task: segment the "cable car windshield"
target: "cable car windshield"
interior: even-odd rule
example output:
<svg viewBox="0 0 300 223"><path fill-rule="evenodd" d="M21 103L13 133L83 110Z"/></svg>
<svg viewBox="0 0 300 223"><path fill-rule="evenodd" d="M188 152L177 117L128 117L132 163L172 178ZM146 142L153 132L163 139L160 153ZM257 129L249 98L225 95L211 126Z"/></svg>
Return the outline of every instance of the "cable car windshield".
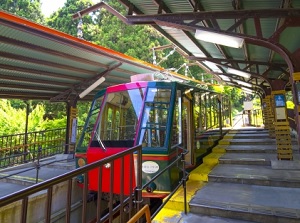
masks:
<svg viewBox="0 0 300 223"><path fill-rule="evenodd" d="M138 121L139 116L142 108L143 94L143 88L135 89L108 93L100 114L99 120L94 137L98 137L102 140L116 140L114 141L123 140L134 140L135 136L136 128Z"/></svg>
<svg viewBox="0 0 300 223"><path fill-rule="evenodd" d="M145 105L143 117L141 127L141 132L139 140L139 144L141 144L145 147L161 147L165 146L167 123L169 114L169 110L171 97L171 89L148 88L147 97L145 101Z"/></svg>

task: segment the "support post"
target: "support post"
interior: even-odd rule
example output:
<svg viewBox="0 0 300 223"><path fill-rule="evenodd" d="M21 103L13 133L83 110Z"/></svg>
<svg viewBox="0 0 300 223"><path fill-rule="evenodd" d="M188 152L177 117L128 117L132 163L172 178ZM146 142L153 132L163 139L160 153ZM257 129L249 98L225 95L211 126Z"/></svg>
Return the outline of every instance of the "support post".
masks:
<svg viewBox="0 0 300 223"><path fill-rule="evenodd" d="M290 130L289 122L288 121L286 105L285 90L278 90L276 91L272 91L272 95L274 108L275 120L274 124L275 128L275 132L277 148L277 156L278 160L292 160L293 158L292 144Z"/></svg>
<svg viewBox="0 0 300 223"><path fill-rule="evenodd" d="M28 149L28 126L29 120L30 106L28 102L29 101L25 101L26 105L26 115L25 128L24 143L23 153L24 159L25 164L27 161L27 156L29 152Z"/></svg>
<svg viewBox="0 0 300 223"><path fill-rule="evenodd" d="M74 153L76 141L77 133L77 108L73 106L69 103L67 103L67 120L66 135L66 139L65 154Z"/></svg>

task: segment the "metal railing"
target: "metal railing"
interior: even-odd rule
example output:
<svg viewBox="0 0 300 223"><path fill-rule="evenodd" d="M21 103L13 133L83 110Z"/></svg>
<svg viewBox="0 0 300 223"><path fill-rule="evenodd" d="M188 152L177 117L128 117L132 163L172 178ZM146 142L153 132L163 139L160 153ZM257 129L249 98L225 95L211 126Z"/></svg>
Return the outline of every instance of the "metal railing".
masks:
<svg viewBox="0 0 300 223"><path fill-rule="evenodd" d="M141 219L143 215L145 215L146 221L146 223L151 223L151 217L149 205L146 204L143 208L132 217L127 223L134 223L138 221L139 221L140 217Z"/></svg>
<svg viewBox="0 0 300 223"><path fill-rule="evenodd" d="M65 200L66 202L64 214L65 222L67 223L71 222L72 202L72 183L76 176L83 175L85 179L82 190L81 215L81 222L112 222L115 216L117 215L121 222L125 222L125 219L130 219L134 214L140 210L142 201L142 174L141 169L142 157L141 146L136 146L125 151L77 169L51 179L45 181L1 198L0 201L0 209L15 202L20 202L20 207L14 207L14 212L16 213L20 212L20 219L15 221L23 223L32 222L28 217L28 209L31 196L36 193L46 190L46 195L45 210L43 218L39 220L47 223L51 221L53 213L52 209L53 193L55 190L55 186L62 183L67 183L67 192L65 195ZM124 195L124 170L120 172L121 183L118 185L120 188L119 200L115 203L114 198L113 189L115 185L114 182L114 172L115 164L117 160L121 163L120 168L122 170L126 169L124 160L126 156L130 156L130 160L129 175L130 179L134 178L134 162L137 169L136 188L133 188L134 185L130 184L129 190L134 192L128 195ZM88 182L89 172L96 169L98 172L98 185L96 207L96 212L92 219L88 219L87 213L88 195ZM104 195L102 188L102 181L103 169L107 163L110 163L110 175L109 182L110 188L108 205L107 209L102 203ZM136 158L135 162L133 161L134 155L132 154L136 154ZM106 208L107 212L103 212Z"/></svg>
<svg viewBox="0 0 300 223"><path fill-rule="evenodd" d="M188 175L189 175L185 170L185 156L188 152L188 151L184 149L178 144L179 145L175 145L172 147L177 149L177 155L176 159L167 166L157 174L151 178L151 180L142 186L143 190L147 188L150 184L165 172L167 171L174 166L177 166L180 171L182 171L182 177L175 188L169 193L167 197L164 198L162 203L155 211L151 216L152 221L159 212L167 203L180 187L183 186L184 194L184 213L187 214L187 206L186 187L186 183L188 179ZM181 163L181 166L178 165L178 163Z"/></svg>
<svg viewBox="0 0 300 223"><path fill-rule="evenodd" d="M156 175L148 182L142 186L142 155L141 146L137 146L112 156L82 167L57 177L45 181L1 198L0 201L0 210L4 207L19 201L20 207L14 207L14 212L20 212L20 219L15 221L24 223L33 221L28 215L28 210L30 198L33 194L46 190L46 205L43 219L38 220L48 223L52 221L52 215L55 215L52 210L53 191L55 191L58 184L65 183L67 186L65 197L66 204L64 210L60 210L63 214L65 223L71 222L71 212L76 204L72 203L72 195L74 188L73 182L75 181L75 177L79 175L83 175L85 179L82 189L82 200L79 205L81 209L82 218L78 222L115 222L115 217L118 216L119 222L125 222L133 217L141 208L143 204L142 193L148 186L166 171L175 166L182 172L182 177L178 184L163 201L163 202L155 211L151 217L151 221L166 204L179 188L181 186L183 186L184 192L184 212L187 213L186 186L186 182L188 178L188 174L185 170L185 155L188 153L179 146L181 145L176 145L177 151L177 157L166 167ZM119 168L123 170L125 166L124 158L130 156L129 178L137 177L136 186L134 189L132 184L129 190L133 192L131 195L124 195L124 171L119 171L122 173L119 177L121 178L120 189L120 193L118 197L118 202L114 201L115 197L114 190L114 171L116 159L121 163ZM89 200L88 179L90 170L98 170L98 185L95 216L87 216L87 212ZM108 195L102 191L103 169L109 162L110 166L110 178L103 181L109 181L110 188L108 205L103 207L103 197ZM132 174L135 168L137 175ZM134 155L136 157L134 163L133 159ZM126 167L128 170L128 162ZM106 210L105 215L103 210ZM133 163L137 166L134 167Z"/></svg>
<svg viewBox="0 0 300 223"><path fill-rule="evenodd" d="M66 128L58 128L60 129L55 129L39 131L24 133L0 136L0 168L3 168L11 166L35 161L37 157L44 158L65 152ZM78 127L77 131L80 132L82 129L82 127ZM81 134L77 134L78 136Z"/></svg>

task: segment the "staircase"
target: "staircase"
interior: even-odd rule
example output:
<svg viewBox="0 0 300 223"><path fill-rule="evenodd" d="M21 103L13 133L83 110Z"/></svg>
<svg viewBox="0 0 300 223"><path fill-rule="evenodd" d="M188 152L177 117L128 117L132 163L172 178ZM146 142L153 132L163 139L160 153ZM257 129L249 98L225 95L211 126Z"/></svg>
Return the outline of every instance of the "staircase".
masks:
<svg viewBox="0 0 300 223"><path fill-rule="evenodd" d="M214 167L208 174L208 181L191 199L189 203L190 213L186 216L182 218L180 222L238 222L285 223L293 223L300 222L300 166L298 146L295 141L294 150L294 161L278 161L277 157L276 144L275 139L269 139L267 130L251 128L230 131L219 144L217 149L225 149L226 153L219 158L219 164Z"/></svg>

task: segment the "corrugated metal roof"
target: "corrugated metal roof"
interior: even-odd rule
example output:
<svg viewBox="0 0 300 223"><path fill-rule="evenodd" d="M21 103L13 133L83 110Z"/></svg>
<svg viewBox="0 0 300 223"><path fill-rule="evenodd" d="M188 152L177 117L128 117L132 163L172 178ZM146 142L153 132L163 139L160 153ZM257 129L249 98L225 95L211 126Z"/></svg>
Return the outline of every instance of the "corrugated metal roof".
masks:
<svg viewBox="0 0 300 223"><path fill-rule="evenodd" d="M127 16L128 22L132 24L152 24L154 28L161 27L158 30L189 55L188 57L192 62L196 60L203 64L207 72L229 77L225 79L239 87L234 80L242 80L252 84L251 90L258 91L263 94L267 88L272 87L273 80L279 79L287 83L289 82L289 73L294 66L297 72L300 70L299 48L300 44L300 1L280 0L229 0L219 1L203 0L199 1L183 0L178 0L174 1L170 0L157 1L147 0L143 1L135 0L118 0L125 5L133 9L135 14ZM222 33L231 36L241 37L245 40L243 47L238 49L206 42L196 39L194 35L196 29L208 31L214 33ZM252 78L242 78L234 74L226 72L229 67L250 73Z"/></svg>
<svg viewBox="0 0 300 223"><path fill-rule="evenodd" d="M130 77L135 74L161 72L163 68L156 66L91 43L86 41L49 28L10 14L0 10L0 98L40 99L56 101L60 101L77 100L79 94L89 86L102 75L105 75L106 81L97 89L83 99L90 100L98 89L113 85L131 81ZM178 78L185 79L189 79L177 74L173 74Z"/></svg>

